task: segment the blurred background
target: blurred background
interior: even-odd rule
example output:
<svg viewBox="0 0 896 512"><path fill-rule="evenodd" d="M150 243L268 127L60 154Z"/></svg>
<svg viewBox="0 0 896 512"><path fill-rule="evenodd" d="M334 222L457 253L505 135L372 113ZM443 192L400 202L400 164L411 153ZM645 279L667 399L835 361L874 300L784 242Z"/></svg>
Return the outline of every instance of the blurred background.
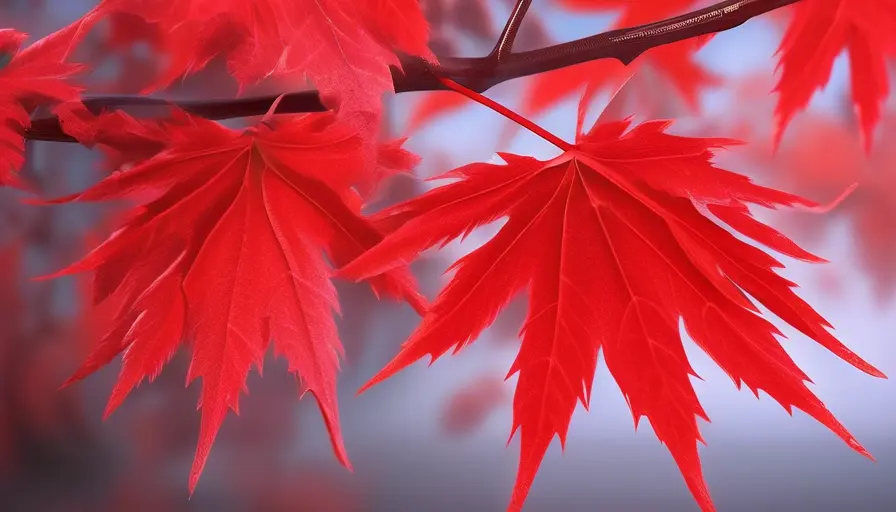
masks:
<svg viewBox="0 0 896 512"><path fill-rule="evenodd" d="M239 415L227 417L195 494L188 500L187 477L198 433L197 384L184 389L187 354L179 354L152 385L142 385L114 415L102 422L103 407L119 370L117 363L66 389L56 390L79 364L96 338L97 317L86 308L90 276L36 282L28 278L56 270L77 259L115 224L116 206L74 205L39 207L21 205L19 194L0 190L0 511L178 511L281 510L313 512L503 510L509 498L517 464L518 438L506 445L514 380L501 382L513 359L525 303L515 302L472 347L429 368L422 362L357 398L355 390L389 360L419 320L408 306L379 302L362 286L338 283L345 318L339 323L347 354L340 383L344 436L356 471L350 474L333 459L324 426L312 399L301 400L283 361L268 357L264 378L252 373ZM890 104L870 156L863 153L849 99L847 56L838 59L829 85L790 126L778 153L771 151L775 51L789 15L786 9L714 37L694 54L693 41L658 49L640 59L633 79L610 108L616 114L680 119L673 128L680 133L739 137L751 143L720 155L721 166L753 176L759 182L829 202L855 181L861 188L830 214L758 211L759 216L832 263L815 266L789 260L785 276L801 284L801 294L834 325L841 340L887 374L896 374L896 302L896 113ZM708 446L700 448L707 480L719 511L824 511L881 512L896 508L896 385L860 373L791 329L784 328L787 350L814 381L813 390L878 460L872 464L798 410L792 417L766 396L737 391L728 377L688 341L685 348L700 379L693 382L712 422L701 425ZM531 491L525 511L688 512L698 510L669 454L644 421L636 432L624 400L605 368L599 365L590 411L576 410L565 454L553 444ZM556 150L535 136L515 130L496 114L450 93L413 93L389 99L387 131L393 136L413 135L407 146L424 157L417 176L423 178L471 161L492 159L497 149L550 158ZM621 73L618 63L598 62L497 86L488 95L527 114L561 137L572 141L577 100L588 79L609 85ZM518 50L583 37L619 24L643 23L636 1L536 0L519 41ZM421 0L433 27L433 49L440 55L483 55L490 49L513 1L506 0ZM48 197L82 190L105 173L96 154L74 144L32 143L27 148L26 178ZM89 92L135 93L154 74L157 60L139 40L125 52L107 44L115 34L100 25L81 50L80 61L96 64ZM89 0L0 0L0 25L30 32L32 41L76 19L96 3ZM444 268L495 232L490 227L425 258L414 267L425 293L432 298L445 281ZM219 64L165 92L174 98L225 97L237 92ZM430 185L403 176L390 182L372 209L415 195ZM609 99L609 88L602 88L591 110L593 119ZM678 1L668 3L670 16L702 2ZM271 83L248 93L282 90L290 84Z"/></svg>

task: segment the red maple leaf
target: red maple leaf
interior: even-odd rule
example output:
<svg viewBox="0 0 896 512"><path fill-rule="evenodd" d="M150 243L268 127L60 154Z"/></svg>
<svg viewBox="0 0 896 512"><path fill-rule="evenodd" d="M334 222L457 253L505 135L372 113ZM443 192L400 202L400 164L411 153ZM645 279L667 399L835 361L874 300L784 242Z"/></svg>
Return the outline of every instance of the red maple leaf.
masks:
<svg viewBox="0 0 896 512"><path fill-rule="evenodd" d="M805 0L796 4L793 9L794 15L780 44L779 81L775 90L780 93L776 114L775 146L779 143L785 129L795 114L806 107L817 89L824 88L829 80L835 58L845 49L849 52L853 103L860 122L864 146L869 152L873 141L873 131L879 121L882 105L889 92L886 56L896 54L896 0Z"/></svg>
<svg viewBox="0 0 896 512"><path fill-rule="evenodd" d="M24 132L30 125L30 114L38 106L78 99L81 88L68 83L68 79L83 69L83 65L66 62L72 50L96 20L94 13L89 13L78 22L47 36L24 49L19 49L29 35L12 29L0 29L0 185L22 185L17 173L24 161Z"/></svg>
<svg viewBox="0 0 896 512"><path fill-rule="evenodd" d="M361 203L352 187L369 185L375 174L367 160L364 139L347 120L337 120L331 112L269 119L246 131L229 129L213 121L190 117L193 129L158 154L128 170L115 173L80 194L61 201L137 199L145 202L120 229L80 261L55 275L95 269L95 302L112 301L117 310L113 325L69 382L82 379L124 351L121 373L105 411L109 415L146 376L153 380L185 339L190 341L193 355L187 382L202 376L200 438L190 478L190 489L194 488L228 408L238 412L238 397L253 362L260 366L271 337L277 353L286 357L290 370L300 378L302 389L315 395L328 428L337 458L349 466L341 438L336 399L336 375L342 348L332 316L339 306L324 253L334 265L343 265L383 238L359 212ZM421 312L424 306L407 269L399 269L369 281L376 292L408 301ZM414 163L413 156L392 144L380 150L389 159L385 167Z"/></svg>
<svg viewBox="0 0 896 512"><path fill-rule="evenodd" d="M519 373L513 408L513 431L521 430L520 466L509 510L520 511L545 452L556 434L563 445L577 401L588 407L599 351L629 404L636 424L646 415L659 439L668 447L695 498L705 512L715 510L704 481L696 443L701 440L696 417L707 419L688 377L697 376L689 364L678 332L681 318L691 338L726 371L738 387L744 382L757 396L761 388L790 412L795 406L820 421L861 454L870 456L804 383L809 380L775 339L782 334L762 316L754 300L847 362L876 377L884 375L844 346L826 329L830 325L792 290L796 285L774 272L783 265L765 252L739 239L711 219L711 215L746 237L789 256L813 262L823 261L751 216L748 204L770 207L816 204L791 194L756 185L745 177L716 167L710 162L714 150L737 143L730 139L681 137L666 133L669 121L650 121L631 128L631 119L597 124L573 145L555 141L568 149L549 161L502 153L507 165L476 163L457 168L441 176L458 180L383 212L402 224L379 244L339 271L348 278L366 278L407 262L425 248L463 236L476 227L506 217L507 221L492 239L451 266L456 272L397 356L361 389L369 388L429 354L434 360L452 349L456 353L476 339L513 297L528 288L529 307L518 356L507 377Z"/></svg>
<svg viewBox="0 0 896 512"><path fill-rule="evenodd" d="M167 69L147 91L165 87L179 77L199 71L215 57L225 56L229 69L242 88L272 75L304 74L315 84L327 104L348 111L378 111L382 94L393 89L389 66L401 67L396 51L431 59L435 59L427 47L428 27L417 0L259 0L251 2L239 0L104 0L97 9L102 14L132 14L160 27L153 44L171 59Z"/></svg>
<svg viewBox="0 0 896 512"><path fill-rule="evenodd" d="M195 126L192 117L177 109L173 109L169 117L146 119L135 118L120 110L106 110L97 115L88 110L84 104L79 102L68 102L57 106L56 111L62 131L75 139L84 147L100 149L106 156L105 167L109 172L150 158L171 145L190 138L195 135Z"/></svg>

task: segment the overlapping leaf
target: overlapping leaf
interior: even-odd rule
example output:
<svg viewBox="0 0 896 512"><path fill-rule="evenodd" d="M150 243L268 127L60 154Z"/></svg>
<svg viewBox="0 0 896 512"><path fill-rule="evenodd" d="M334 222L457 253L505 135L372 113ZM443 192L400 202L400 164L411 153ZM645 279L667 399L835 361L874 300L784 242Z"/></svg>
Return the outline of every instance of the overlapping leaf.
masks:
<svg viewBox="0 0 896 512"><path fill-rule="evenodd" d="M21 45L27 38L27 34L11 29L0 29L0 185L21 185L17 172L23 163L24 132L30 125L30 115L35 107L78 99L81 89L67 81L82 69L81 65L67 62L72 50L96 20L95 13L90 13L78 22L54 33L21 50Z"/></svg>
<svg viewBox="0 0 896 512"><path fill-rule="evenodd" d="M339 306L325 255L334 265L343 265L383 238L360 214L361 200L352 187L371 187L379 177L415 164L415 158L394 143L380 148L381 161L373 165L366 161L365 141L349 121L337 121L331 112L268 120L247 131L232 130L217 123L184 115L191 122L165 150L127 170L116 172L79 195L62 199L84 201L135 199L143 202L126 223L83 259L56 275L95 269L94 301L112 303L117 310L113 325L71 380L81 379L124 352L121 373L108 403L108 415L144 377L155 378L181 344L189 341L193 354L187 382L202 376L201 398L202 418L200 438L190 479L191 490L195 486L227 409L238 411L238 397L253 362L260 367L271 338L276 352L288 359L289 369L317 399L339 460L349 465L341 439L336 397L336 374L342 349L332 316ZM422 312L423 302L407 269L397 269L369 281L377 293L406 300Z"/></svg>
<svg viewBox="0 0 896 512"><path fill-rule="evenodd" d="M896 54L896 0L803 0L795 5L792 18L779 48L779 81L776 89L780 94L776 114L776 131L774 138L776 146L793 116L807 105L816 91L826 86L831 74L835 58L844 50L848 50L850 61L850 74L853 101L859 120L866 150L870 150L873 140L873 132L879 121L882 105L889 92L889 84L886 58Z"/></svg>
<svg viewBox="0 0 896 512"><path fill-rule="evenodd" d="M229 70L241 85L245 86L272 75L305 75L314 83L328 105L347 111L379 112L381 95L393 89L389 66L400 67L396 51L433 59L427 45L428 27L416 0L260 0L249 2L242 0L103 0L98 9L103 15L122 14L136 15L159 29L152 42L171 59L167 70L150 89L166 86L179 77L201 70L215 57L226 56Z"/></svg>
<svg viewBox="0 0 896 512"><path fill-rule="evenodd" d="M435 359L452 349L455 353L475 340L515 295L528 290L529 307L518 355L508 375L518 374L512 430L521 432L520 465L509 510L520 511L543 456L555 434L564 443L577 401L587 406L600 349L636 420L647 416L658 438L668 447L695 498L705 512L715 510L704 480L696 446L701 439L696 417L707 419L689 380L694 374L683 349L678 327L681 319L690 337L728 373L738 387L744 382L756 395L761 388L788 410L797 407L818 420L862 454L869 455L804 383L809 380L775 339L782 334L761 315L755 301L850 364L874 376L884 375L848 349L826 329L830 325L792 290L796 285L774 272L783 265L765 252L740 240L713 220L713 216L745 237L792 257L814 262L823 261L751 216L748 204L773 207L815 204L799 197L756 185L747 178L716 167L710 162L714 150L736 143L729 139L680 137L667 133L668 121L650 121L632 128L629 120L594 125L571 149L548 161L502 153L506 165L474 163L443 175L458 180L383 212L399 228L339 272L358 280L406 263L428 247L464 236L476 227L506 217L506 223L492 239L451 266L456 272L397 356L364 387L373 386L427 355Z"/></svg>

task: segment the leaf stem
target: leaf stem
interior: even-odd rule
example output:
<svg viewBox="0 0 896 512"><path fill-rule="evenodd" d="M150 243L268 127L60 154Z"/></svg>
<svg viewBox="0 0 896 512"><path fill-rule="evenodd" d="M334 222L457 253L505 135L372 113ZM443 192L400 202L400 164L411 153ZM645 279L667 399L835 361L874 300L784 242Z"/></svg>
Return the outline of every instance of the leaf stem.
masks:
<svg viewBox="0 0 896 512"><path fill-rule="evenodd" d="M517 113L495 101L450 79L440 77L439 80L448 88L459 93L504 116L539 136L564 151L572 150L573 146L527 118Z"/></svg>

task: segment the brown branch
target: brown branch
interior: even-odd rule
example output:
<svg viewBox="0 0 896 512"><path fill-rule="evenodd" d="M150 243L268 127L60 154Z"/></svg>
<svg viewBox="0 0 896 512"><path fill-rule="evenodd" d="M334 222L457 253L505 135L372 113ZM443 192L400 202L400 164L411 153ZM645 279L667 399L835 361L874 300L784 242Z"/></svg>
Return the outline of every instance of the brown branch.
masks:
<svg viewBox="0 0 896 512"><path fill-rule="evenodd" d="M495 46L489 56L497 63L501 61L512 52L513 45L520 28L531 4L532 0L517 0L501 33Z"/></svg>
<svg viewBox="0 0 896 512"><path fill-rule="evenodd" d="M516 53L507 51L515 33L530 2L522 0L517 2L496 50L503 48L496 63L497 55L475 58L442 58L439 65L432 65L419 58L407 57L402 59L403 71L393 70L394 92L433 91L446 89L437 77L448 78L481 93L502 82L599 59L614 58L627 65L650 48L735 28L752 18L800 0L727 0L702 9L654 23L609 31L592 36L535 50ZM172 104L193 114L215 120L261 115L267 111L277 95L248 98L209 100L178 100L141 96L103 96L84 99L85 105L96 114L104 109L140 107L152 116L162 116ZM312 112L326 110L315 90L285 94L277 110L278 113ZM25 135L30 140L76 142L63 132L56 117L50 116L34 120Z"/></svg>

